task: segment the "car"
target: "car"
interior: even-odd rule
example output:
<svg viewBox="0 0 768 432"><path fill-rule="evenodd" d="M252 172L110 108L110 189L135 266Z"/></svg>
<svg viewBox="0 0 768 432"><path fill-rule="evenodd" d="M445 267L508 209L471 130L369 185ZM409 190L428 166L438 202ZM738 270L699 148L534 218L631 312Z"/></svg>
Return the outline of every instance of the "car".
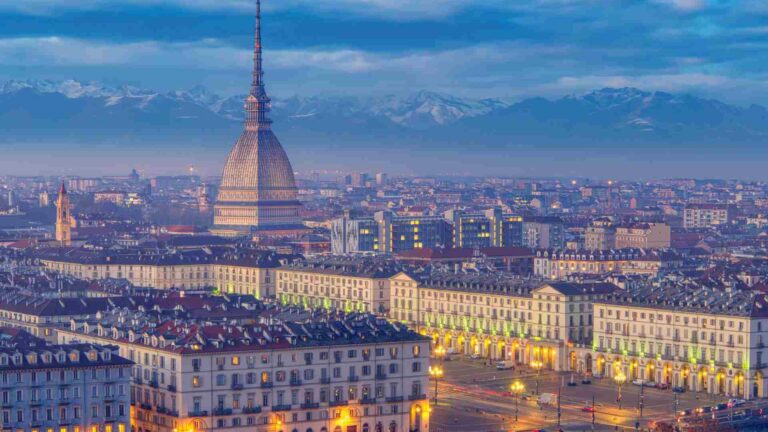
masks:
<svg viewBox="0 0 768 432"><path fill-rule="evenodd" d="M669 384L665 383L658 383L656 386L656 388L663 390L665 390L670 388Z"/></svg>
<svg viewBox="0 0 768 432"><path fill-rule="evenodd" d="M482 358L480 354L476 353L474 353L470 355L470 359L474 360L478 360L478 359Z"/></svg>
<svg viewBox="0 0 768 432"><path fill-rule="evenodd" d="M589 413L595 412L595 408L593 406L589 405L586 405L581 408L581 411L586 412L591 412Z"/></svg>
<svg viewBox="0 0 768 432"><path fill-rule="evenodd" d="M743 405L747 402L746 401L742 399L732 398L733 399L729 399L728 403L729 407L735 407Z"/></svg>
<svg viewBox="0 0 768 432"><path fill-rule="evenodd" d="M583 378L581 381L581 384L592 384L591 379L587 378Z"/></svg>
<svg viewBox="0 0 768 432"><path fill-rule="evenodd" d="M724 410L728 408L729 407L727 403L723 403L719 404L714 407L713 406L713 410L718 411Z"/></svg>
<svg viewBox="0 0 768 432"><path fill-rule="evenodd" d="M707 413L709 413L713 411L713 407L707 406L703 407L700 407L695 409L696 412L700 414Z"/></svg>
<svg viewBox="0 0 768 432"><path fill-rule="evenodd" d="M683 417L691 415L694 413L694 409L686 409L688 410L681 411L677 414L681 417Z"/></svg>
<svg viewBox="0 0 768 432"><path fill-rule="evenodd" d="M672 392L677 393L685 393L685 388L680 386L677 386L672 388Z"/></svg>

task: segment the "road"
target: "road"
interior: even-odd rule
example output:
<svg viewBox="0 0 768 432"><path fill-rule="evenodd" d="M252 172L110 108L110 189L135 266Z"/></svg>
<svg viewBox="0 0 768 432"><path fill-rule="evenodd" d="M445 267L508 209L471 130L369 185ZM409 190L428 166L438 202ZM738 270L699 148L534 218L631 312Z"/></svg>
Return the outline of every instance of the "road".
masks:
<svg viewBox="0 0 768 432"><path fill-rule="evenodd" d="M512 431L542 428L556 431L558 422L556 406L538 406L535 394L537 375L535 371L525 368L519 368L515 371L497 371L493 366L484 366L482 361L455 360L444 362L445 377L438 385L438 404L435 408L431 423L433 432L455 432ZM677 396L677 407L674 393L668 390L643 388L643 418L639 412L640 387L626 383L622 388L622 410L617 407L617 386L607 379L595 379L591 385L580 384L580 376L573 379L579 384L573 387L565 385L570 381L570 374L543 371L539 378L539 393L557 393L559 386L561 394L560 425L565 431L592 430L592 413L582 411L583 406L591 405L594 396L596 409L594 430L600 431L617 430L634 430L637 422L645 429L650 419L656 420L673 419L675 411L724 402L725 398L702 394L686 393ZM510 385L516 379L524 383L526 390L531 396L527 401L519 401L519 419L515 423L515 399L507 393Z"/></svg>

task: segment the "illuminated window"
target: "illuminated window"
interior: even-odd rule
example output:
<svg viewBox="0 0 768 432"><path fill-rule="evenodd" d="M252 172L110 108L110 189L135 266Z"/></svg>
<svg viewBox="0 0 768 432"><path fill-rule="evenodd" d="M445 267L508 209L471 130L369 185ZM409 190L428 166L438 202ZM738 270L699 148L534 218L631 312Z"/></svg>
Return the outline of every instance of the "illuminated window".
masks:
<svg viewBox="0 0 768 432"><path fill-rule="evenodd" d="M240 364L240 360L239 356L233 356L231 360L232 365L236 366Z"/></svg>
<svg viewBox="0 0 768 432"><path fill-rule="evenodd" d="M192 381L193 387L199 387L200 385L200 378L198 375L194 375L196 376L193 376Z"/></svg>

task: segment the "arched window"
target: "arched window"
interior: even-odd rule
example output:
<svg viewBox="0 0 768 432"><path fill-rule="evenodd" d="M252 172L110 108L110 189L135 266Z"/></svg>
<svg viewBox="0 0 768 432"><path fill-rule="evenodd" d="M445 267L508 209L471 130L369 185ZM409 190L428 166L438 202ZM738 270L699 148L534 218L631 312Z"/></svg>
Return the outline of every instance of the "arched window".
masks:
<svg viewBox="0 0 768 432"><path fill-rule="evenodd" d="M312 428L309 428L305 431L308 432L314 432Z"/></svg>
<svg viewBox="0 0 768 432"><path fill-rule="evenodd" d="M342 432L342 430L340 426L336 426L334 429L334 432Z"/></svg>
<svg viewBox="0 0 768 432"><path fill-rule="evenodd" d="M368 423L364 423L366 424L363 424L362 428L362 432L370 432Z"/></svg>
<svg viewBox="0 0 768 432"><path fill-rule="evenodd" d="M291 431L294 432L299 432L299 430L295 428Z"/></svg>
<svg viewBox="0 0 768 432"><path fill-rule="evenodd" d="M397 425L395 421L392 421L389 426L389 428L388 432L397 432Z"/></svg>
<svg viewBox="0 0 768 432"><path fill-rule="evenodd" d="M376 423L375 432L383 432L383 426L381 422Z"/></svg>

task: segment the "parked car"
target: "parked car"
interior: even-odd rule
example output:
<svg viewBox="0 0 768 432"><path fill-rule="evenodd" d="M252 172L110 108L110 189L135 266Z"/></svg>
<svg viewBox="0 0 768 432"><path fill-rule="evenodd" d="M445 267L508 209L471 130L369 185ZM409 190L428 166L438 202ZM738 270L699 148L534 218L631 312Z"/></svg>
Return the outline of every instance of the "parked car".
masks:
<svg viewBox="0 0 768 432"><path fill-rule="evenodd" d="M728 405L730 407L735 407L743 405L746 403L746 400L734 398L730 399L729 398Z"/></svg>
<svg viewBox="0 0 768 432"><path fill-rule="evenodd" d="M515 365L514 361L510 360L503 360L505 361L501 361L497 362L496 367L497 370L507 370L514 369Z"/></svg>
<svg viewBox="0 0 768 432"><path fill-rule="evenodd" d="M685 388L680 386L677 386L672 388L672 392L679 393L685 393Z"/></svg>
<svg viewBox="0 0 768 432"><path fill-rule="evenodd" d="M480 354L476 353L474 353L470 355L470 359L474 360L478 360L478 359L482 358Z"/></svg>
<svg viewBox="0 0 768 432"><path fill-rule="evenodd" d="M590 378L586 377L581 380L581 384L590 384L592 383Z"/></svg>
<svg viewBox="0 0 768 432"><path fill-rule="evenodd" d="M658 383L656 386L656 388L663 390L665 390L670 388L669 384L665 383Z"/></svg>

